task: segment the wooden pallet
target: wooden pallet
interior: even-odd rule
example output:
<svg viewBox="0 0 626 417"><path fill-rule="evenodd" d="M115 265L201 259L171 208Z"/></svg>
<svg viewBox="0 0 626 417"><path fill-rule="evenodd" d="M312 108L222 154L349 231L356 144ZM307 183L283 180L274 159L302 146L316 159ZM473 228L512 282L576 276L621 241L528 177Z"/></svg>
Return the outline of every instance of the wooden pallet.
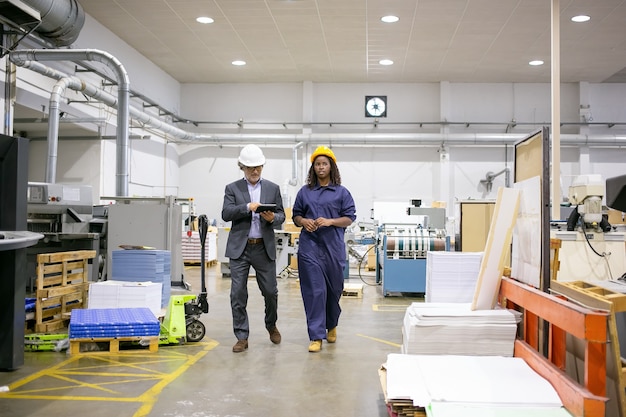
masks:
<svg viewBox="0 0 626 417"><path fill-rule="evenodd" d="M363 284L349 284L349 283L344 285L344 290L343 288L342 296L346 297L361 298L363 297Z"/></svg>
<svg viewBox="0 0 626 417"><path fill-rule="evenodd" d="M66 327L71 310L75 308L86 308L88 300L87 296L89 287L88 276L90 268L87 262L95 257L96 251L84 250L68 252L45 253L37 255L37 281L35 315L35 332L46 333Z"/></svg>
<svg viewBox="0 0 626 417"><path fill-rule="evenodd" d="M184 260L184 265L187 266L201 266L202 263L201 260L193 260L188 259ZM206 268L207 267L211 267L216 265L218 260L214 259L212 260L205 261Z"/></svg>
<svg viewBox="0 0 626 417"><path fill-rule="evenodd" d="M626 312L626 294L617 292L582 281L574 281L568 282L556 281L552 281L550 287L552 291L569 299L589 307L610 312L607 323L609 346L607 349L607 374L614 380L620 397L616 399L619 405L620 417L626 417L626 367L621 358L619 340L616 322L615 313Z"/></svg>
<svg viewBox="0 0 626 417"><path fill-rule="evenodd" d="M149 341L148 349L150 352L154 352L158 351L159 340L159 336L133 336L129 337L103 338L73 338L69 340L70 344L70 354L76 354L81 353L81 347L88 343L99 343L108 344L108 350L103 351L109 353L119 353L119 346L120 342L130 342Z"/></svg>

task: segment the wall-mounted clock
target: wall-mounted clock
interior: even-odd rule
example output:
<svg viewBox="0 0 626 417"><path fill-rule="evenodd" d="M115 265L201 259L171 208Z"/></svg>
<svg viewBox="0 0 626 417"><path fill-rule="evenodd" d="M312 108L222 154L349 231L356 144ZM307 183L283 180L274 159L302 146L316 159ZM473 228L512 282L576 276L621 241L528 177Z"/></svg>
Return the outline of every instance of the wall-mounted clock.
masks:
<svg viewBox="0 0 626 417"><path fill-rule="evenodd" d="M365 96L365 117L387 117L387 96Z"/></svg>

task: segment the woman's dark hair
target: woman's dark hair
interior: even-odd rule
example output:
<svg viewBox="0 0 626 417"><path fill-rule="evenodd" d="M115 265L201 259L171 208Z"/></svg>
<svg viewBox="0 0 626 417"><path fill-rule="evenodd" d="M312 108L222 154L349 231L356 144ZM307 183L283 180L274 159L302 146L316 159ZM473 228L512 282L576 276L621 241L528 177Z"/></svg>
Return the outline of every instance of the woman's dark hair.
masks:
<svg viewBox="0 0 626 417"><path fill-rule="evenodd" d="M330 172L330 184L335 185L341 185L341 178L339 170L335 162L331 157L327 157L331 167ZM306 183L309 188L314 188L317 183L317 178L314 167L314 160L309 169ZM325 156L324 154L319 156Z"/></svg>

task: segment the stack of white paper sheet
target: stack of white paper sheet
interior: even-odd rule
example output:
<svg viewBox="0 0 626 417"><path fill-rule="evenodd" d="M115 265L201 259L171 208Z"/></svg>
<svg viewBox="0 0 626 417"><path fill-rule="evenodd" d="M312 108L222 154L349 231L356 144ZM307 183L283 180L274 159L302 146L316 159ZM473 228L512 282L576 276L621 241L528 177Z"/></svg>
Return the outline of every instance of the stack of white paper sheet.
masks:
<svg viewBox="0 0 626 417"><path fill-rule="evenodd" d="M156 317L160 317L161 309L162 283L149 282L137 282L109 280L100 282L94 282L90 284L89 295L88 308L93 309L128 308L136 308L145 307L150 309Z"/></svg>
<svg viewBox="0 0 626 417"><path fill-rule="evenodd" d="M148 281L162 283L161 307L167 307L170 298L171 290L171 252L164 250L114 250L112 253L112 279L122 281L132 281L143 282Z"/></svg>
<svg viewBox="0 0 626 417"><path fill-rule="evenodd" d="M411 399L416 408L425 409L428 415L433 417L504 416L538 416L561 417L569 415L562 405L560 398L550 383L531 369L522 358L491 356L417 355L390 354L387 359L386 368L387 396L388 402Z"/></svg>
<svg viewBox="0 0 626 417"><path fill-rule="evenodd" d="M471 304L463 303L421 303L417 302L411 304L406 310L403 326L403 338L402 353L410 354L435 355L490 355L512 356L517 328L517 320L513 312L504 309L486 310L470 310Z"/></svg>
<svg viewBox="0 0 626 417"><path fill-rule="evenodd" d="M471 303L474 297L476 284L478 278L483 252L462 252L428 251L427 256L426 279L426 291L425 298L426 302Z"/></svg>

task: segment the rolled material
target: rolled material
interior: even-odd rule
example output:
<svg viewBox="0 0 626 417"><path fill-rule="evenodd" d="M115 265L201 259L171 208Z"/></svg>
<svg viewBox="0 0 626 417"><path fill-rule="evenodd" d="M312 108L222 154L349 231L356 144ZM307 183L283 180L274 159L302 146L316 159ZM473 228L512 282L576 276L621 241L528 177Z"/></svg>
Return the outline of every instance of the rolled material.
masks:
<svg viewBox="0 0 626 417"><path fill-rule="evenodd" d="M407 231L388 236L386 243L386 248L388 257L396 259L406 259L425 258L428 251L446 251L446 242L445 238L430 235L428 231L420 230L416 231Z"/></svg>

